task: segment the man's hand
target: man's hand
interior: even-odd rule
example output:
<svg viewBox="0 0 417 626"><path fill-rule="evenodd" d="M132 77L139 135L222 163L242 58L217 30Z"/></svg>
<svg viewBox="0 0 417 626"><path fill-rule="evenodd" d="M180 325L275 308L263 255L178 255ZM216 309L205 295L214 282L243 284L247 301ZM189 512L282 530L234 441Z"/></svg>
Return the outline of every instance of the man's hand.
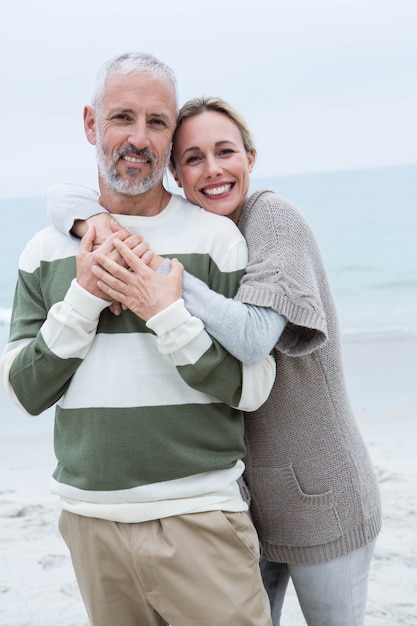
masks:
<svg viewBox="0 0 417 626"><path fill-rule="evenodd" d="M99 289L97 285L97 280L92 272L92 268L95 262L93 256L93 248L96 235L95 227L91 225L81 240L78 253L76 257L76 268L77 280L80 285L89 292L97 297L111 301L107 294Z"/></svg>
<svg viewBox="0 0 417 626"><path fill-rule="evenodd" d="M145 262L156 269L163 260L163 258L156 255L154 259L152 251L150 251L148 245L145 250L144 247L138 245L144 243L141 235L131 233L125 228L118 223L109 212L96 214L85 220L75 220L71 233L80 238L84 237L88 230L89 226L94 226L95 230L95 238L93 244L93 249L96 250L110 237L115 233L119 232L119 239L124 240L127 245L141 258L145 252L148 252ZM118 258L116 253L115 260Z"/></svg>
<svg viewBox="0 0 417 626"><path fill-rule="evenodd" d="M98 281L97 289L101 292L106 294L106 299L120 302L124 308L128 308L145 321L171 304L182 297L182 280L184 269L183 265L174 258L171 262L171 271L169 275L165 276L158 274L144 263L125 243L116 238L113 242L116 249L128 267L124 267L105 254L101 248L93 253L96 263L92 268L92 272Z"/></svg>
<svg viewBox="0 0 417 626"><path fill-rule="evenodd" d="M103 243L96 247L97 234L95 227L91 225L82 239L76 259L77 275L77 279L80 285L95 296L111 301L107 293L103 292L97 285L97 279L92 272L92 268L96 261L93 255L95 250L116 264L127 267L124 257L119 252L114 244L115 240L121 241L131 253L140 256L145 254L146 258L152 258L152 254L149 250L148 244L144 241L141 235L132 233L126 229L115 223L114 231L107 237ZM121 310L120 304L116 302L113 307L115 315L120 314Z"/></svg>

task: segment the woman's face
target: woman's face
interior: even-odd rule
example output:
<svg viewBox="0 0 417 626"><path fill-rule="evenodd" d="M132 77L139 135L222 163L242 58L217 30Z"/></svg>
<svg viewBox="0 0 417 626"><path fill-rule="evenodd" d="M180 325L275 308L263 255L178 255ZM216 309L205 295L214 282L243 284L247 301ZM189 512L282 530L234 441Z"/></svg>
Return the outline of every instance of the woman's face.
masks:
<svg viewBox="0 0 417 626"><path fill-rule="evenodd" d="M233 121L221 112L205 111L185 120L177 131L173 148L173 156L175 164L175 178L189 200L210 212L227 216L237 223L246 200L249 186L249 176L254 164L254 154L245 150L243 139L239 129Z"/></svg>

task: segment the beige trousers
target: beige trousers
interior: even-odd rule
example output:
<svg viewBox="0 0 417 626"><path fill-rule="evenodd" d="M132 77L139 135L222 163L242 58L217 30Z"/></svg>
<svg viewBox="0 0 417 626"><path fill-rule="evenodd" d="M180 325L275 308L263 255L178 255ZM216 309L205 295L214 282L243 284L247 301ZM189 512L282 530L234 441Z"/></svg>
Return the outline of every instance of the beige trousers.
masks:
<svg viewBox="0 0 417 626"><path fill-rule="evenodd" d="M79 587L93 626L160 626L166 623L176 626L271 626L269 601L262 583L259 567L259 546L256 532L247 514L216 511L177 516L135 524L119 523L76 515L63 510L60 520L60 531L70 551Z"/></svg>

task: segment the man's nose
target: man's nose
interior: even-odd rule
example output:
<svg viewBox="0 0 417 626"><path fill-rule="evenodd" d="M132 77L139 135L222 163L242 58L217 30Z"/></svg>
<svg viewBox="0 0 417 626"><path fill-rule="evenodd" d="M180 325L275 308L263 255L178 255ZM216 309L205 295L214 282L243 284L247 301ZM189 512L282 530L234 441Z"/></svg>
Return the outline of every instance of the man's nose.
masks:
<svg viewBox="0 0 417 626"><path fill-rule="evenodd" d="M139 121L131 126L128 140L130 144L134 145L136 148L141 149L148 148L150 144L149 134L149 130L147 124Z"/></svg>

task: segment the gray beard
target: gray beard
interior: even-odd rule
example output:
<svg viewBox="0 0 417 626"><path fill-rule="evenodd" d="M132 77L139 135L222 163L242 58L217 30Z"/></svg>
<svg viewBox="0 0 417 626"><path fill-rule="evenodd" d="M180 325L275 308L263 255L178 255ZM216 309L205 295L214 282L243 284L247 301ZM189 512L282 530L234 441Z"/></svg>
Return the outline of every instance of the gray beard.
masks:
<svg viewBox="0 0 417 626"><path fill-rule="evenodd" d="M161 182L166 171L169 160L169 152L166 156L164 160L158 163L156 158L153 154L146 150L140 151L129 146L129 153L139 157L144 156L150 160L152 167L151 173L142 181L136 180L140 174L137 168L127 168L127 177L123 178L116 168L116 164L120 157L126 152L126 148L120 149L113 158L107 155L99 138L97 138L96 145L96 155L99 173L107 184L115 191L120 194L134 196L146 193L155 187Z"/></svg>

